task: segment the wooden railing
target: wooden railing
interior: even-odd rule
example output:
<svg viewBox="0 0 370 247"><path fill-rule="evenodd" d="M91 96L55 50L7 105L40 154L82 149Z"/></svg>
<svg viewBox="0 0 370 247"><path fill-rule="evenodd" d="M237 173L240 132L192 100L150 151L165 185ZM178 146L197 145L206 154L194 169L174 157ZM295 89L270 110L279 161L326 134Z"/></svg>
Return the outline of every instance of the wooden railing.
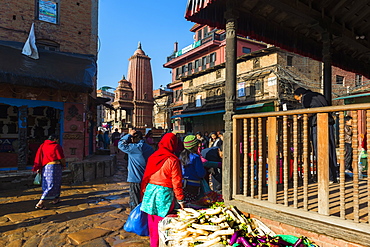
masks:
<svg viewBox="0 0 370 247"><path fill-rule="evenodd" d="M359 139L359 126L362 126L362 131L367 139L370 140L370 104L362 104L326 107L287 111L237 115L233 115L233 142L232 193L233 199L248 201L249 197L259 201L267 201L275 204L279 204L299 210L312 211L322 215L329 215L351 220L356 223L363 222L370 223L370 181L365 174L359 172L358 164L360 144ZM329 113L336 119L335 127L337 131L336 147L337 159L339 166L339 183L333 185L329 180ZM352 124L353 170L352 177L345 173L345 152L344 129L345 125L344 116L349 114L353 117ZM309 117L316 113L317 119L317 159L313 155L310 139L310 128ZM370 150L370 141L368 141L365 149ZM370 165L370 154L366 161ZM361 125L357 123L361 120Z"/></svg>

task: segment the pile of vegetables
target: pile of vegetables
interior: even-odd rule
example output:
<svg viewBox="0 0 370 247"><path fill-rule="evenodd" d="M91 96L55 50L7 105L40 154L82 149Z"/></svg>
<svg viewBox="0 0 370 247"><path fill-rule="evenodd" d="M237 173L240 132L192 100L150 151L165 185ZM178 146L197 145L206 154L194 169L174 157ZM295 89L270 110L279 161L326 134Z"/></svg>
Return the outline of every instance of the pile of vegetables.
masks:
<svg viewBox="0 0 370 247"><path fill-rule="evenodd" d="M316 246L303 237L297 239L296 243L293 244L283 240L282 237L276 235L260 221L255 219L245 217L245 215L241 213L233 206L226 206L221 203L216 203L211 208L203 210L196 210L192 208L186 208L178 210L178 217L171 218L169 222L159 227L160 232L166 232L172 243L170 246L186 247L193 246L199 247L218 246L238 246L243 247L266 246L274 247L287 246L301 247L312 246Z"/></svg>
<svg viewBox="0 0 370 247"><path fill-rule="evenodd" d="M207 206L207 207L212 205L216 203L217 202L222 202L224 201L222 196L223 195L214 191L211 191L205 194L205 195L195 202L194 202L196 205Z"/></svg>

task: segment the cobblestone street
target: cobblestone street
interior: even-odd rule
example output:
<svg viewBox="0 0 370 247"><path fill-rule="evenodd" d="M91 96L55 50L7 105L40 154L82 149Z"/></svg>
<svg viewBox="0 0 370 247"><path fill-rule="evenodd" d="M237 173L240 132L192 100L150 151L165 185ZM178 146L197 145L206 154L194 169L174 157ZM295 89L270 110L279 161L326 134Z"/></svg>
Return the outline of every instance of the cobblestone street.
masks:
<svg viewBox="0 0 370 247"><path fill-rule="evenodd" d="M35 187L24 190L9 190L0 192L0 246L13 247L68 247L72 246L97 247L112 246L116 247L129 246L141 247L149 246L149 238L125 232L123 226L129 214L129 185L125 182L127 175L126 163L123 158L123 154L118 154L117 164L118 169L114 176L76 186L62 185L61 203L55 205L47 204L48 210L36 210L35 206L42 193L41 187Z"/></svg>

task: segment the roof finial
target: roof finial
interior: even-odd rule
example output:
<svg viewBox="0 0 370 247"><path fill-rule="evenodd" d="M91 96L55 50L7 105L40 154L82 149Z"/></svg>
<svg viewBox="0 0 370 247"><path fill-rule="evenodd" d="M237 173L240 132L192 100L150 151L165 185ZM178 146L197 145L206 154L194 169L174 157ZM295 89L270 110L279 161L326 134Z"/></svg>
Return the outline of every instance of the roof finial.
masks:
<svg viewBox="0 0 370 247"><path fill-rule="evenodd" d="M125 75L122 75L122 80L125 80Z"/></svg>
<svg viewBox="0 0 370 247"><path fill-rule="evenodd" d="M142 50L141 43L139 40L138 45L138 49Z"/></svg>

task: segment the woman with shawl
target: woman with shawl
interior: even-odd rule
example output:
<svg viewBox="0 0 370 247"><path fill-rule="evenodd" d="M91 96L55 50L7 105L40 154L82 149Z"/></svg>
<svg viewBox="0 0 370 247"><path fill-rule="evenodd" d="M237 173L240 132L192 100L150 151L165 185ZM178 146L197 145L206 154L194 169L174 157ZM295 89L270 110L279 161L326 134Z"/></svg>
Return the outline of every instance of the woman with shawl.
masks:
<svg viewBox="0 0 370 247"><path fill-rule="evenodd" d="M172 133L166 133L158 144L158 150L149 157L141 185L142 193L144 193L141 208L141 210L148 214L148 221L150 241L150 247L156 247L159 245L158 226L159 221L166 217L174 208L176 198L182 209L184 206L184 197L182 187L182 173L179 159L177 157L174 153L177 147L178 141L176 136Z"/></svg>
<svg viewBox="0 0 370 247"><path fill-rule="evenodd" d="M49 137L39 148L36 154L34 165L32 170L38 173L42 173L42 187L43 193L40 200L35 207L37 209L46 209L44 204L44 200L54 200L50 203L55 204L60 203L60 197L62 174L62 169L66 166L65 159L62 147L57 143L58 139L56 135L52 134Z"/></svg>

